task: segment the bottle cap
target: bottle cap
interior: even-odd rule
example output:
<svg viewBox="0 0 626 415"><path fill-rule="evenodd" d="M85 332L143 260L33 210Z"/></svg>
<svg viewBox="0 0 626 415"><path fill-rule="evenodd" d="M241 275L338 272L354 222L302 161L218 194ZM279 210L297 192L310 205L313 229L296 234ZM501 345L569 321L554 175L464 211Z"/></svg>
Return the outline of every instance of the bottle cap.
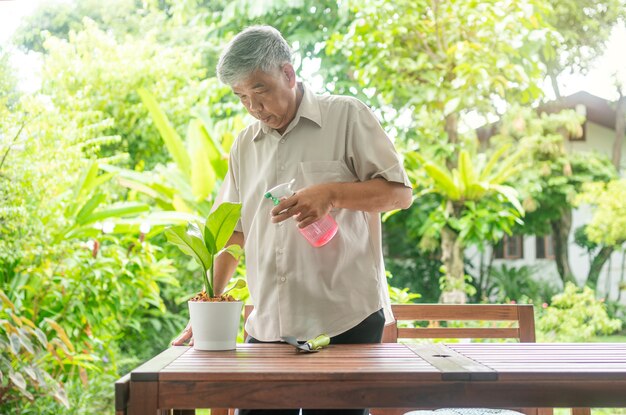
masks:
<svg viewBox="0 0 626 415"><path fill-rule="evenodd" d="M279 205L281 198L286 198L291 196L295 193L292 189L292 186L296 179L293 179L289 182L280 184L270 189L265 193L264 197L272 200L275 205Z"/></svg>

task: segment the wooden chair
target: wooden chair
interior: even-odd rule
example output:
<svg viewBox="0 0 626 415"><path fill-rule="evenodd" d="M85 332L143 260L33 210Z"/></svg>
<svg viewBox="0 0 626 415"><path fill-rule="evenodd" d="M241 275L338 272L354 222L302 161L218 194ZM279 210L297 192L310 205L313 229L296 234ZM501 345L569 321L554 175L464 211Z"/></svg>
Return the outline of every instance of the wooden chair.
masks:
<svg viewBox="0 0 626 415"><path fill-rule="evenodd" d="M402 339L510 339L522 342L535 342L535 332L533 305L498 304L393 304L392 308L396 321L392 324L386 326L383 335L383 343L394 343ZM371 415L395 415L404 414L412 409L408 408L389 409L371 409ZM552 415L552 408L514 408L514 410L531 415ZM442 327L440 322L471 321L479 323L478 327ZM407 328L398 326L398 321L421 322L428 322L427 327L411 327ZM590 415L590 408L576 408L572 410L572 415ZM505 326L495 324L498 322L506 322ZM438 415L435 411L431 415Z"/></svg>

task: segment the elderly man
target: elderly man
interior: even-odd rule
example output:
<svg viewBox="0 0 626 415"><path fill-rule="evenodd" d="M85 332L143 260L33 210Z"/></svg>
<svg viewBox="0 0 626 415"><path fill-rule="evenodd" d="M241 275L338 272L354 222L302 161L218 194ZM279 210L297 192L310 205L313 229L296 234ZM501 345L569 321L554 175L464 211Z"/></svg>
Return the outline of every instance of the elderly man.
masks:
<svg viewBox="0 0 626 415"><path fill-rule="evenodd" d="M289 45L277 30L268 26L255 26L242 31L228 44L221 56L217 68L218 79L230 86L248 112L257 120L240 133L230 152L229 169L217 201L242 202L242 217L230 242L243 245L246 255L247 279L254 310L247 321L248 342L277 342L284 336L293 336L302 342L323 333L331 336L331 343L380 343L385 322L392 320L382 254L380 212L408 208L412 200L410 183L392 143L369 108L357 99L344 96L318 96L307 85L297 81ZM329 214L334 218L339 226L338 234L322 247L312 247L298 231ZM236 268L236 260L229 255L220 255L215 266L215 291L220 293ZM263 196L267 190L293 179L295 193L275 206ZM319 413L364 414L366 409L333 411L305 410L304 414ZM189 326L173 343L182 344L193 336ZM240 410L240 414L249 413L297 413L297 410L279 411Z"/></svg>

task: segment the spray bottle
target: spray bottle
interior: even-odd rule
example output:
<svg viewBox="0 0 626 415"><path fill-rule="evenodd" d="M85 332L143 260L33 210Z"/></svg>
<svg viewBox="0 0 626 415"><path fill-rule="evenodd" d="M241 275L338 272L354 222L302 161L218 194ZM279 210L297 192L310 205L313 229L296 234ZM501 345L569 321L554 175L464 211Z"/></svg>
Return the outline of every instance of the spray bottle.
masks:
<svg viewBox="0 0 626 415"><path fill-rule="evenodd" d="M303 235L312 246L316 247L320 247L326 244L334 237L338 230L338 224L329 214L319 220L303 228L298 228L299 232ZM295 192L291 189L295 179L293 179L289 182L281 184L267 191L264 196L273 201L274 205L278 205L282 199L292 196Z"/></svg>

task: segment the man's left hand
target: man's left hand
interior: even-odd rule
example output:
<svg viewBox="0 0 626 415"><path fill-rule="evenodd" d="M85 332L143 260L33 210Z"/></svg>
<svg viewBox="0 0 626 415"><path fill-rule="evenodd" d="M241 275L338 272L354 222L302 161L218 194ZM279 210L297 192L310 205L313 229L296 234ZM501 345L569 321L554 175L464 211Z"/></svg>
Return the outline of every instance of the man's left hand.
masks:
<svg viewBox="0 0 626 415"><path fill-rule="evenodd" d="M332 184L329 183L310 186L300 190L290 197L283 200L271 210L273 223L279 223L293 216L298 223L298 228L303 228L319 220L329 213L333 205L333 197Z"/></svg>

